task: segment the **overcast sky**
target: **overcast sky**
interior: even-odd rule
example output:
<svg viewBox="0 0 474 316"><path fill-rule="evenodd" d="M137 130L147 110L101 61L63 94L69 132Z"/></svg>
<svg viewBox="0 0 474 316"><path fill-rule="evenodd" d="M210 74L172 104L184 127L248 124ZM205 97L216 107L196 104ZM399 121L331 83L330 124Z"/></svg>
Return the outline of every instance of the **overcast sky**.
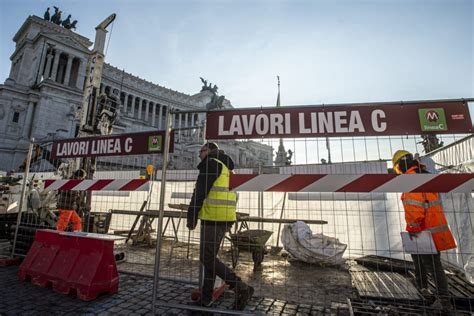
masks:
<svg viewBox="0 0 474 316"><path fill-rule="evenodd" d="M188 94L196 94L201 88L200 76L219 86L219 94L225 95L235 107L266 106L275 105L277 90L277 74L281 77L281 95L282 105L438 99L474 97L474 78L473 44L474 12L473 1L466 0L378 1L216 1L132 1L70 0L66 1L18 0L1 0L0 5L1 64L0 83L7 78L10 66L9 56L15 51L12 38L29 14L42 16L47 7L58 6L65 15L70 14L79 21L77 32L93 40L96 26L111 13L117 13L117 18L113 25L106 57L108 63L154 83Z"/></svg>

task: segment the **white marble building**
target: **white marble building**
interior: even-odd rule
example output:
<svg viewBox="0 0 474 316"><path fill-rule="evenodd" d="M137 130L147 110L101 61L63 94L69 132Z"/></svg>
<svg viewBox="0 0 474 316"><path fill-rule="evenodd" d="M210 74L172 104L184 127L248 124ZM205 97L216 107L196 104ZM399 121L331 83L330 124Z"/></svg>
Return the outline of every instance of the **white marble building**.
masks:
<svg viewBox="0 0 474 316"><path fill-rule="evenodd" d="M9 77L0 88L0 170L16 169L25 158L29 140L32 136L37 140L50 140L75 137L80 126L76 114L81 105L87 64L91 51L92 41L80 35L36 16L29 16L12 39L17 45L11 57L11 68ZM119 110L118 123L114 126L113 133L130 133L164 128L167 107L185 112L175 116L174 127L179 129L194 126L202 126L205 116L204 112L214 93L204 89L195 95L189 95L163 87L140 78L111 65L104 64L101 92L108 93L114 89L119 91L122 105ZM272 146L253 142L220 142L221 147L229 152L239 166L272 165ZM198 148L203 143L202 130L184 130L176 135L175 153L171 158L173 168L192 168L196 165ZM142 168L152 158L144 156L134 160L133 167ZM230 101L224 100L223 104L227 109L232 107Z"/></svg>

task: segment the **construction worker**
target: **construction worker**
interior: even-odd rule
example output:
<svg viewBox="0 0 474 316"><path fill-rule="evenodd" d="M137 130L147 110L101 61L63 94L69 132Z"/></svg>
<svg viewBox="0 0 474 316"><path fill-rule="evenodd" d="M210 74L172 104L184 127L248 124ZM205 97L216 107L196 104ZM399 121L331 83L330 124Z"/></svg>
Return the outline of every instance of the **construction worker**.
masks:
<svg viewBox="0 0 474 316"><path fill-rule="evenodd" d="M236 208L237 198L236 193L229 191L230 174L234 168L234 164L231 158L218 148L215 143L206 143L200 148L199 155L201 161L197 167L199 172L187 214L187 226L191 231L196 227L198 218L201 220L200 249L200 261L204 268L200 301L200 305L210 307L213 303L212 296L216 275L223 279L235 293L235 301L234 308L240 310L244 309L254 292L254 288L246 284L228 267L216 257L225 234L231 227L236 220Z"/></svg>
<svg viewBox="0 0 474 316"><path fill-rule="evenodd" d="M417 234L423 231L430 231L437 251L437 254L411 254L415 268L416 285L424 296L429 296L427 273L430 273L435 282L437 290L437 299L433 306L434 307L450 310L452 307L450 303L449 296L447 279L440 258L440 251L456 248L456 244L445 217L440 197L438 193L427 192L418 193L404 192L401 197L405 212L406 227L406 231L409 232L411 238L416 238ZM393 156L392 161L395 172L399 174L406 174L429 173L418 160L414 159L413 155L409 152L404 150L398 150Z"/></svg>
<svg viewBox="0 0 474 316"><path fill-rule="evenodd" d="M76 211L79 207L81 203L81 191L76 191L71 190L69 191L61 191L58 195L57 207L59 212L59 219L55 228L60 231L64 231L68 228L69 222L72 222L72 231L82 231L82 226L81 219ZM73 175L72 179L81 180L85 178L86 174L83 169L78 169Z"/></svg>

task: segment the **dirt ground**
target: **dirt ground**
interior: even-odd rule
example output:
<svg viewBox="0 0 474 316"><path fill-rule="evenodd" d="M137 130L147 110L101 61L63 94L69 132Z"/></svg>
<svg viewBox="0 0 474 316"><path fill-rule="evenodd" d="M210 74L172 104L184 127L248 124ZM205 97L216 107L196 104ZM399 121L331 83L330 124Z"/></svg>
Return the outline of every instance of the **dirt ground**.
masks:
<svg viewBox="0 0 474 316"><path fill-rule="evenodd" d="M346 303L348 298L352 298L354 294L351 283L351 279L348 269L348 264L339 267L289 263L280 253L274 254L269 250L264 259L260 269L253 271L254 266L251 253L247 252L240 252L237 266L234 270L243 280L251 284L256 289L255 296L281 300L304 304L309 304L321 306L330 306L332 302ZM183 280L190 282L197 282L199 271L198 251L200 247L196 244L192 244L189 248L189 259L187 243L176 243L171 253L171 241L165 241L162 250L160 264L160 277ZM155 247L142 246L120 245L115 250L125 252L125 260L118 265L119 271L137 273L152 276L154 269ZM224 247L220 252L220 258L231 267L231 256L229 247Z"/></svg>

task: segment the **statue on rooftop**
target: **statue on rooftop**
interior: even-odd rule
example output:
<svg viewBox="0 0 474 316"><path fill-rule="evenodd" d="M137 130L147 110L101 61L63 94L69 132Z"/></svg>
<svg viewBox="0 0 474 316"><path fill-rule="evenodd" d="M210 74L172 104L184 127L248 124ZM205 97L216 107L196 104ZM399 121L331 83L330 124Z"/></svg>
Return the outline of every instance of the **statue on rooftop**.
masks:
<svg viewBox="0 0 474 316"><path fill-rule="evenodd" d="M44 20L49 21L50 21L50 11L49 13L50 8L48 7L44 14Z"/></svg>
<svg viewBox="0 0 474 316"><path fill-rule="evenodd" d="M52 17L51 18L51 22L56 23L54 24L60 25L61 23L61 17L62 11L60 11L58 7L54 6L55 11Z"/></svg>
<svg viewBox="0 0 474 316"><path fill-rule="evenodd" d="M207 80L203 79L205 78L200 77L200 79L204 85L203 86L201 92L205 90L207 90Z"/></svg>
<svg viewBox="0 0 474 316"><path fill-rule="evenodd" d="M71 24L69 28L67 29L72 29L76 30L76 25L78 21L76 20L74 20Z"/></svg>
<svg viewBox="0 0 474 316"><path fill-rule="evenodd" d="M205 78L200 77L201 80L204 85L203 86L201 90L201 92L206 91L210 91L212 94L212 98L210 102L206 105L207 110L215 109L219 109L224 107L223 105L224 99L225 101L225 96L218 96L217 92L218 88L218 86L216 85L212 85L212 83L207 84L207 80L203 79Z"/></svg>
<svg viewBox="0 0 474 316"><path fill-rule="evenodd" d="M63 12L59 10L59 8L53 5L54 9L54 13L51 17L50 14L50 8L48 7L44 14L44 20L52 22L58 25L62 26L67 29L71 29L76 30L76 25L78 21L76 20L75 19L72 23L71 20L71 14L69 14L67 18L63 21L61 20L61 16Z"/></svg>
<svg viewBox="0 0 474 316"><path fill-rule="evenodd" d="M62 21L61 25L67 29L70 29L71 23L71 15L69 14L67 18L63 21Z"/></svg>
<svg viewBox="0 0 474 316"><path fill-rule="evenodd" d="M207 84L208 81L201 77L200 78L201 80L204 85L202 87L201 92L205 91L209 91L215 94L217 94L217 89L218 89L217 85L212 86L212 83Z"/></svg>

